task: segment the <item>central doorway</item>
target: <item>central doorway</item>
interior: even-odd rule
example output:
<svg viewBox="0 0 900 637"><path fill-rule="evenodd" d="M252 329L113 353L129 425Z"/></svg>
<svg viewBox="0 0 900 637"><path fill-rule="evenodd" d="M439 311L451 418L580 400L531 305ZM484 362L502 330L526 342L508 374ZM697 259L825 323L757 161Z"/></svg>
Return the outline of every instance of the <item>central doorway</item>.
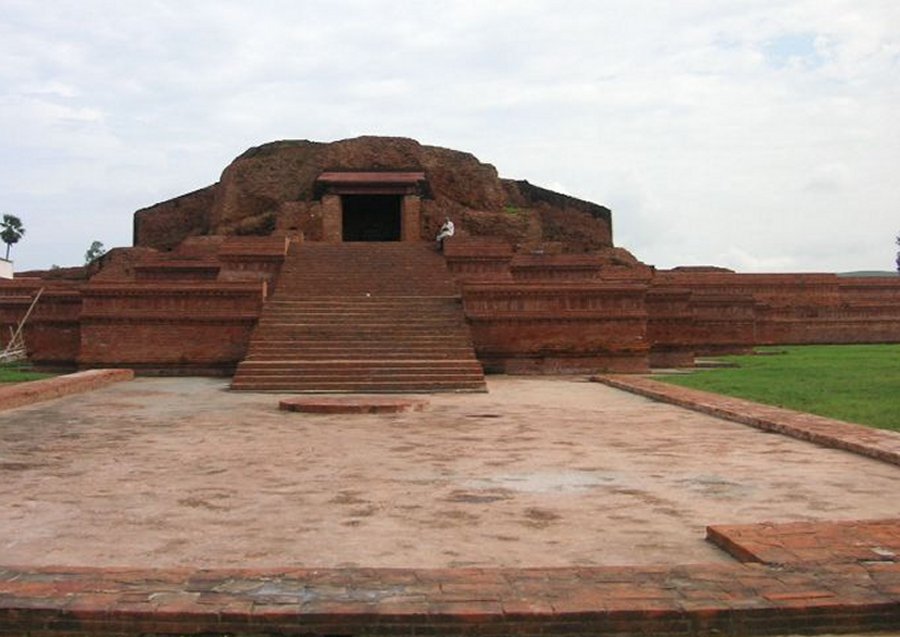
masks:
<svg viewBox="0 0 900 637"><path fill-rule="evenodd" d="M341 195L342 221L342 240L346 242L360 241L364 242L397 241L401 240L401 195Z"/></svg>

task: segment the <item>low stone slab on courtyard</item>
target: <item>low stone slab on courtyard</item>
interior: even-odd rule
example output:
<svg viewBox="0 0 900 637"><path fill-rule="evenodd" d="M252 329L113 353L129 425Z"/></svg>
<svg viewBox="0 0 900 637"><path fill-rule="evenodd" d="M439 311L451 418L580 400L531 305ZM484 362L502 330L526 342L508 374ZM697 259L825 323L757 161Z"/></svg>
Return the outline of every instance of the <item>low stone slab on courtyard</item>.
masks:
<svg viewBox="0 0 900 637"><path fill-rule="evenodd" d="M306 413L333 414L376 414L399 413L410 411L423 411L429 403L424 400L405 398L395 398L363 395L362 396L328 397L293 397L281 400L279 404L279 409L287 411Z"/></svg>

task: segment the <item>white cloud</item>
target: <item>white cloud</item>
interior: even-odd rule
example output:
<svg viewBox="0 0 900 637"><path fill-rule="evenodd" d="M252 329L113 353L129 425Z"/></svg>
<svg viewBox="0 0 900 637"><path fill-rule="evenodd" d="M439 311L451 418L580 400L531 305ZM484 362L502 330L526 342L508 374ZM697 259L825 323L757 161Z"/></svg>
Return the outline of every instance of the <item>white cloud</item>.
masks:
<svg viewBox="0 0 900 637"><path fill-rule="evenodd" d="M893 173L900 157L900 124L895 116L900 100L900 4L889 0L702 0L506 1L442 0L433 3L372 1L222 1L119 3L108 0L57 1L48 5L6 0L0 22L0 181L6 196L0 207L20 215L30 230L17 249L19 264L34 268L55 261L78 262L93 238L110 245L129 244L132 210L213 182L229 160L247 147L280 138L336 139L364 133L404 135L474 153L507 176L550 187L563 183L572 194L613 207L615 239L649 262L668 267L690 261L759 270L784 267L809 270L890 268L900 190ZM60 217L82 221L52 238Z"/></svg>

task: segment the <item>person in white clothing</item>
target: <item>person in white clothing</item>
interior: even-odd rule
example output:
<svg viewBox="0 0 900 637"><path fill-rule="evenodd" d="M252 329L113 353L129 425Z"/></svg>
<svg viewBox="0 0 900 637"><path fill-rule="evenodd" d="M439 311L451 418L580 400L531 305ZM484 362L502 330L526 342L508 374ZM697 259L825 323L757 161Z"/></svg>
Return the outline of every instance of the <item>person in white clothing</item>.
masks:
<svg viewBox="0 0 900 637"><path fill-rule="evenodd" d="M453 236L455 232L455 226L451 219L447 217L445 222L440 229L436 239L438 249L442 251L443 249L444 240Z"/></svg>

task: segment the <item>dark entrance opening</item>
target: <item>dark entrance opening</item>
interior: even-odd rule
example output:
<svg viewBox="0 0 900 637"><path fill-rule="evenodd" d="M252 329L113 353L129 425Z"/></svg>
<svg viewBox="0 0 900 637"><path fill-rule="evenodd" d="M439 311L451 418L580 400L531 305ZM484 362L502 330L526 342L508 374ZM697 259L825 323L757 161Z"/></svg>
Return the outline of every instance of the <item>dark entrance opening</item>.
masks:
<svg viewBox="0 0 900 637"><path fill-rule="evenodd" d="M342 195L342 241L399 241L401 237L401 195Z"/></svg>

